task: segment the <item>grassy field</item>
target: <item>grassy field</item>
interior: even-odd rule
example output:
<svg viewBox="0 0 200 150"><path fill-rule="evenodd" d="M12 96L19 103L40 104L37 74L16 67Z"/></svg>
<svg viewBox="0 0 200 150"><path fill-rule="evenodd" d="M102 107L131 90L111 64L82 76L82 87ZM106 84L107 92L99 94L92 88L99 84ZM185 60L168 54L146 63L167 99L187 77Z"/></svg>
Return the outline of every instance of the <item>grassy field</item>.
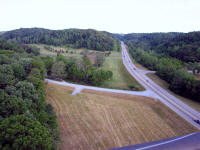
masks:
<svg viewBox="0 0 200 150"><path fill-rule="evenodd" d="M106 57L105 56L105 61L102 68L100 69L107 70L111 70L113 73L113 77L110 81L106 81L101 87L118 89L129 90L137 90L141 91L145 89L128 73L128 72L125 68L122 63L121 57L121 53L119 52L113 51L110 56ZM74 49L66 47L50 46L48 47L50 47L55 51L59 52L60 51L63 53L60 53L68 58L81 59L82 56L84 56L80 53L87 52L87 55L90 59L93 65L95 62L97 53L108 53L106 52L101 52L93 50L81 49ZM58 54L55 52L53 52L45 48L45 47L49 45L39 44L30 44L39 48L40 48L40 54L43 56L50 56L54 57ZM67 50L67 54L66 52Z"/></svg>
<svg viewBox="0 0 200 150"><path fill-rule="evenodd" d="M72 88L62 86L48 83L47 88L47 102L53 105L58 116L59 127L62 141L59 145L59 149L80 150L104 150L112 148L152 141L186 134L197 131L197 130L181 118L158 101L149 98L119 94L105 93L86 90L74 96L71 96Z"/></svg>
<svg viewBox="0 0 200 150"><path fill-rule="evenodd" d="M124 66L122 62L121 55L121 53L119 52L112 52L110 56L106 58L105 62L104 63L102 69L107 70L111 70L113 73L113 79L109 80L111 81L106 81L102 87L118 89L130 90L129 86L137 86L139 90L144 90L144 89L129 73Z"/></svg>
<svg viewBox="0 0 200 150"><path fill-rule="evenodd" d="M200 112L200 103L194 101L187 98L185 98L174 93L170 90L168 89L169 85L167 82L159 78L157 75L149 73L149 74L146 75L149 77L155 82L166 90L171 94L183 101L183 102L187 104L193 108Z"/></svg>
<svg viewBox="0 0 200 150"><path fill-rule="evenodd" d="M107 52L102 52L94 50L90 50L82 48L80 49L75 49L67 47L53 46L46 45L42 44L29 44L35 46L39 48L40 48L40 55L43 56L50 56L55 57L57 54L57 52L62 52L61 54L66 57L69 58L82 59L80 58L84 55L81 53L85 52L86 53L87 51L87 55L90 59L93 64L95 63L96 55L98 53L105 53ZM54 52L53 52L45 48L47 46L53 49L54 50L56 51Z"/></svg>

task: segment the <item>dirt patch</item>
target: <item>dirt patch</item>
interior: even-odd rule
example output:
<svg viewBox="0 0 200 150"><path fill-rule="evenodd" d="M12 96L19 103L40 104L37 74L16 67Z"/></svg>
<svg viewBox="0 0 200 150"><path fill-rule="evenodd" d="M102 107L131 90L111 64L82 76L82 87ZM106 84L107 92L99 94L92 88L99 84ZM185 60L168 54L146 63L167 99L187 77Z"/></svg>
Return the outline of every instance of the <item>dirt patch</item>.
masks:
<svg viewBox="0 0 200 150"><path fill-rule="evenodd" d="M137 96L126 94L115 93L107 92L97 91L93 90L83 89L82 92L85 93L89 93L98 95L102 95L111 97L123 100L129 100L133 101L134 100L136 102L148 104L154 104L157 100L155 99L143 96Z"/></svg>

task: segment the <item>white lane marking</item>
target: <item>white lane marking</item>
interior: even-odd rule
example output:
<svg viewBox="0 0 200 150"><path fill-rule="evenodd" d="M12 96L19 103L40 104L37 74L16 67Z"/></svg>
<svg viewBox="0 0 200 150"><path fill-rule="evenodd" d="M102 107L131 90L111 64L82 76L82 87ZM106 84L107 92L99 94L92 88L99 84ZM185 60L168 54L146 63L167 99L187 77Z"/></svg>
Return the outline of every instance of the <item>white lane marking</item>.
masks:
<svg viewBox="0 0 200 150"><path fill-rule="evenodd" d="M162 145L173 142L183 139L192 135L196 134L197 133L193 133L191 134L177 138L172 140L161 143L148 146L141 148L135 149L138 150L142 150L154 147Z"/></svg>

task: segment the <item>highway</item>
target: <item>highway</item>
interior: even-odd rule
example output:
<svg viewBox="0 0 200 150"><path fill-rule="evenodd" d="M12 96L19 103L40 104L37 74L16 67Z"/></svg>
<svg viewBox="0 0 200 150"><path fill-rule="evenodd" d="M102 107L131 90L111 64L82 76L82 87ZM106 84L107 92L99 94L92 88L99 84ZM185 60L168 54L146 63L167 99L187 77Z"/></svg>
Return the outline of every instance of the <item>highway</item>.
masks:
<svg viewBox="0 0 200 150"><path fill-rule="evenodd" d="M197 123L193 120L200 120L200 113L195 110L189 106L184 103L180 100L169 93L164 89L158 85L148 77L139 69L133 64L125 46L126 45L122 42L121 41L122 53L122 57L123 63L126 68L129 72L141 85L145 87L147 91L150 91L154 94L152 95L157 95L158 99L179 115L190 123L198 129L200 130L200 124Z"/></svg>
<svg viewBox="0 0 200 150"><path fill-rule="evenodd" d="M193 133L186 135L175 137L167 139L145 143L128 146L117 148L109 149L112 150L199 150L200 146L200 142L199 141L200 137L200 133L199 132L197 133Z"/></svg>

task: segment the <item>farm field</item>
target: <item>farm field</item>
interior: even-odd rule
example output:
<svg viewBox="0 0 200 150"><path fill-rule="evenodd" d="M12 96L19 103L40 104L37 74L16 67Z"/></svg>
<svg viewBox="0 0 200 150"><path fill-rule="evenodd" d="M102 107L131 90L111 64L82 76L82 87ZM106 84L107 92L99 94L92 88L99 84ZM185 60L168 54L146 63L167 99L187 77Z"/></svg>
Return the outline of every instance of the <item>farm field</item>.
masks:
<svg viewBox="0 0 200 150"><path fill-rule="evenodd" d="M196 110L200 112L200 103L194 101L184 97L180 96L176 94L170 90L168 89L169 85L167 82L161 79L156 75L151 73L148 73L147 76L153 80L153 81L166 90L171 94L178 98L188 105L195 109Z"/></svg>
<svg viewBox="0 0 200 150"><path fill-rule="evenodd" d="M145 97L134 96L119 94L107 93L85 90L78 94L73 96L71 95L73 88L48 83L46 88L47 102L52 104L54 107L58 117L59 126L62 141L59 145L59 149L82 150L101 150L135 144L157 140L182 135L197 131L197 130L172 111L156 100Z"/></svg>
<svg viewBox="0 0 200 150"><path fill-rule="evenodd" d="M103 63L102 69L107 70L111 70L113 73L113 77L110 81L106 81L102 87L108 88L119 89L127 90L131 90L130 86L131 87L135 87L136 88L132 90L137 90L141 91L145 89L129 74L129 73L123 65L121 57L121 52L119 52L113 51L110 56L108 56L105 60L104 65Z"/></svg>

